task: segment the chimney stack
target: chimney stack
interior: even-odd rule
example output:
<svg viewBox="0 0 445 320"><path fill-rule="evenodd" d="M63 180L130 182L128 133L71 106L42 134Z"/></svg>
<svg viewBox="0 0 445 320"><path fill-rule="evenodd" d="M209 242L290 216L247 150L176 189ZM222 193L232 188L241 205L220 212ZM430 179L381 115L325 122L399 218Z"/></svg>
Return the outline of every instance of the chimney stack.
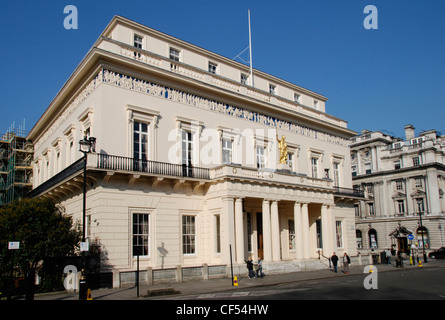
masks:
<svg viewBox="0 0 445 320"><path fill-rule="evenodd" d="M405 140L410 140L414 138L415 138L415 133L414 129L416 129L411 125L409 124L404 127L405 131Z"/></svg>

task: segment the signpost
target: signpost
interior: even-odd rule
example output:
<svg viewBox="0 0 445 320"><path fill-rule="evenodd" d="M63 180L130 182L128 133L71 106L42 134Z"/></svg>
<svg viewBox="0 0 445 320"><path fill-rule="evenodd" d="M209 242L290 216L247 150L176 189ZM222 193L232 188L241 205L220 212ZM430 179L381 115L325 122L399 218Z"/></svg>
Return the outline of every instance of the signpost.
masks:
<svg viewBox="0 0 445 320"><path fill-rule="evenodd" d="M20 242L16 241L11 241L13 242L8 242L8 250L12 250L11 253L11 287L8 296L8 300L11 300L14 287L14 280L13 276L14 270L14 254L15 250L19 250L20 246Z"/></svg>

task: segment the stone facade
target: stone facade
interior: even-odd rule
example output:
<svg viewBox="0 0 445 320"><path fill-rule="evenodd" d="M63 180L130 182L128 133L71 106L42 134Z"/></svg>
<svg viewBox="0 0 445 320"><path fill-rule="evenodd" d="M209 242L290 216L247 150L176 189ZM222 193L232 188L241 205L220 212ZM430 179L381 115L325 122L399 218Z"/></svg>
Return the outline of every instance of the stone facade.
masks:
<svg viewBox="0 0 445 320"><path fill-rule="evenodd" d="M423 249L424 242L426 251L444 246L444 237L442 228L444 224L445 202L443 195L445 188L445 165L444 160L445 138L433 130L422 132L416 136L412 125L406 125L404 139L397 138L378 132L372 132L365 130L359 135L351 139L351 161L354 185L364 190L366 199L355 205L356 211L357 239L358 247L365 252L370 250L379 251L390 248L407 253L412 243ZM413 241L407 239L411 233L414 237Z"/></svg>
<svg viewBox="0 0 445 320"><path fill-rule="evenodd" d="M88 155L87 166L86 229L87 237L100 243L102 251L101 269L113 273L114 286L122 285L136 268L136 251L140 254L140 265L150 282L161 277L180 279L202 275L219 276L223 268L228 275L231 264L236 274L246 274L245 260L250 256L263 259L265 271L282 272L316 266L320 253L329 257L333 251L356 255L353 203L363 195L352 189L348 141L355 133L347 128L346 122L326 113L324 96L254 69L255 86L250 86L249 67L124 18L117 16L110 23L31 131L28 138L34 142L34 196L44 196L52 198L77 220L81 219L83 198L82 155L78 149L78 141L87 136L96 138L95 152ZM279 164L280 151L287 153L287 162Z"/></svg>

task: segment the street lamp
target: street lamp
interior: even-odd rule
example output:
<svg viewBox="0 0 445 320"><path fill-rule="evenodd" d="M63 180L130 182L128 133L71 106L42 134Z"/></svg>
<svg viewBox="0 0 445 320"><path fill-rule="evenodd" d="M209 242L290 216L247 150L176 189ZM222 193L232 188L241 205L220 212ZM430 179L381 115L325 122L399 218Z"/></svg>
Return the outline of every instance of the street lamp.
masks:
<svg viewBox="0 0 445 320"><path fill-rule="evenodd" d="M83 265L80 282L79 289L79 300L86 300L86 286L85 263L85 257L84 252L89 250L86 244L86 193L87 181L86 177L87 157L88 153L95 152L95 148L96 138L84 136L84 139L79 141L79 151L83 153L84 164L83 169L83 228L81 250L83 259Z"/></svg>
<svg viewBox="0 0 445 320"><path fill-rule="evenodd" d="M419 211L420 223L420 227L422 239L422 247L423 251L424 263L427 263L427 257L425 249L425 243L424 236L425 230L423 226L422 219L422 211Z"/></svg>

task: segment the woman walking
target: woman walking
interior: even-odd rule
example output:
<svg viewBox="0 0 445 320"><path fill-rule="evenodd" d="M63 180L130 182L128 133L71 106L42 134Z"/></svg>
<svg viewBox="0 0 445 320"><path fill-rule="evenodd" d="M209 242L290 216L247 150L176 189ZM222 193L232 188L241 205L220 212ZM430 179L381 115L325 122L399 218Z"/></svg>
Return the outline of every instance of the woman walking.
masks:
<svg viewBox="0 0 445 320"><path fill-rule="evenodd" d="M350 257L348 256L346 252L345 252L343 256L343 272L346 274L350 273L349 272Z"/></svg>

